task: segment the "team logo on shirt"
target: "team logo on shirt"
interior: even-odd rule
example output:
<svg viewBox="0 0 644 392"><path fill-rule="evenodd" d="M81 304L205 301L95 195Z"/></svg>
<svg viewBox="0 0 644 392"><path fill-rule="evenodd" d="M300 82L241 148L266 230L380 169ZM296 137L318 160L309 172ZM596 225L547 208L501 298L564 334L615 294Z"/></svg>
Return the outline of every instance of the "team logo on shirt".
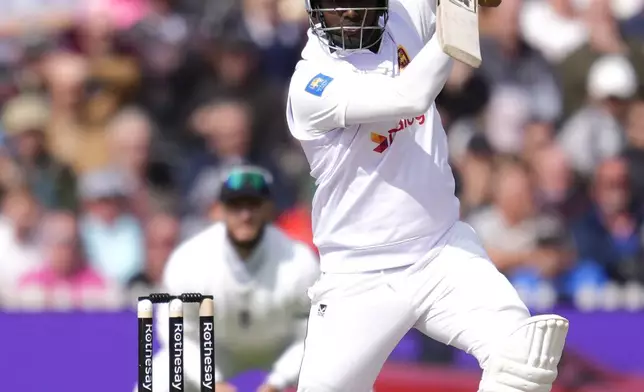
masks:
<svg viewBox="0 0 644 392"><path fill-rule="evenodd" d="M384 151L388 148L389 144L387 137L373 132L371 132L371 140L372 142L377 144L377 146L372 150L379 153L385 152Z"/></svg>
<svg viewBox="0 0 644 392"><path fill-rule="evenodd" d="M415 124L421 125L425 123L426 119L425 115L421 115L414 118L400 120L397 127L389 130L388 129L387 136L372 132L370 136L372 142L378 145L372 150L378 153L382 153L394 143L395 137L397 133L402 131Z"/></svg>
<svg viewBox="0 0 644 392"><path fill-rule="evenodd" d="M411 61L409 56L406 50L402 45L398 45L397 53L398 57L398 65L400 70L402 70L406 68L406 67L410 62Z"/></svg>
<svg viewBox="0 0 644 392"><path fill-rule="evenodd" d="M326 88L333 80L333 78L321 73L317 75L310 81L305 89L305 91L313 95L320 97Z"/></svg>

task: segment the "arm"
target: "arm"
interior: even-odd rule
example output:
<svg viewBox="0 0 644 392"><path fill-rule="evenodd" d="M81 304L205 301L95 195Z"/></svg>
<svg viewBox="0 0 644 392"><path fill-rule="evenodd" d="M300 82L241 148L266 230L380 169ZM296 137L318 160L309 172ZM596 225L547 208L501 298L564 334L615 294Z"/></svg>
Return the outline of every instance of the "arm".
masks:
<svg viewBox="0 0 644 392"><path fill-rule="evenodd" d="M266 384L280 390L296 383L300 368L304 351L304 342L306 335L308 322L307 320L311 305L307 292L308 288L312 286L318 278L320 273L317 258L307 246L297 243L298 251L296 254L296 262L301 264L298 278L295 285L291 303L294 335L291 345L287 348L275 363L272 370L267 379Z"/></svg>
<svg viewBox="0 0 644 392"><path fill-rule="evenodd" d="M338 69L331 75L320 74L312 69L313 65L306 65L296 72L291 82L290 91L290 109L294 123L300 130L312 134L319 134L353 125L389 121L397 121L402 118L409 118L421 115L427 112L442 89L450 73L452 62L451 58L443 52L435 35L425 46L398 77L393 78L385 75L367 74L348 72L344 69ZM311 88L312 83L319 87Z"/></svg>

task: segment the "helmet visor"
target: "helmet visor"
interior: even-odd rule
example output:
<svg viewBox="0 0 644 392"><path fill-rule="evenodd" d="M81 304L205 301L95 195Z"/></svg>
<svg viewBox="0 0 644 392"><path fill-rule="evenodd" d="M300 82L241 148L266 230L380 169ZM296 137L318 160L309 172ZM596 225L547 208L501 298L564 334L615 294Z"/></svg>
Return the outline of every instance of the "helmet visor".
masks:
<svg viewBox="0 0 644 392"><path fill-rule="evenodd" d="M312 31L330 47L337 50L367 49L377 44L382 36L387 18L388 0L312 0L309 12Z"/></svg>

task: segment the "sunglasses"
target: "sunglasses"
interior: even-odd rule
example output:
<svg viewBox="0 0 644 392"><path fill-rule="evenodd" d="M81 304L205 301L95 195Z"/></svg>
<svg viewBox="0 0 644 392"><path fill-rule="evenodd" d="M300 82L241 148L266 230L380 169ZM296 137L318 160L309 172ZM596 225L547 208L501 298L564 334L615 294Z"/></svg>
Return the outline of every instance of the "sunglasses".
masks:
<svg viewBox="0 0 644 392"><path fill-rule="evenodd" d="M259 171L235 170L229 174L225 182L225 187L236 191L249 188L258 192L267 189L271 182L270 176Z"/></svg>

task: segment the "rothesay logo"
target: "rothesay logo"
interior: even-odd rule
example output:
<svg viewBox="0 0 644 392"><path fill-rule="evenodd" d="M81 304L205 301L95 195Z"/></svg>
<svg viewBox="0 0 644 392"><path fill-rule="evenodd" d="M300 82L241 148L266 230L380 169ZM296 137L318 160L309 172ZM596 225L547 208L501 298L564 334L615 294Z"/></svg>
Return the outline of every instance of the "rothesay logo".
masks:
<svg viewBox="0 0 644 392"><path fill-rule="evenodd" d="M203 366L202 371L204 375L201 385L211 392L213 389L213 378L212 376L214 368L214 335L213 337L214 326L212 322L206 322L201 325L203 326L202 339L203 344L202 349L202 364Z"/></svg>
<svg viewBox="0 0 644 392"><path fill-rule="evenodd" d="M173 362L172 364L173 368L172 391L182 391L184 383L183 382L183 326L180 322L174 325L173 338Z"/></svg>
<svg viewBox="0 0 644 392"><path fill-rule="evenodd" d="M152 344L153 336L153 328L152 324L146 324L144 331L145 348L144 363L144 373L143 388L149 391L152 391L152 370L153 342Z"/></svg>

